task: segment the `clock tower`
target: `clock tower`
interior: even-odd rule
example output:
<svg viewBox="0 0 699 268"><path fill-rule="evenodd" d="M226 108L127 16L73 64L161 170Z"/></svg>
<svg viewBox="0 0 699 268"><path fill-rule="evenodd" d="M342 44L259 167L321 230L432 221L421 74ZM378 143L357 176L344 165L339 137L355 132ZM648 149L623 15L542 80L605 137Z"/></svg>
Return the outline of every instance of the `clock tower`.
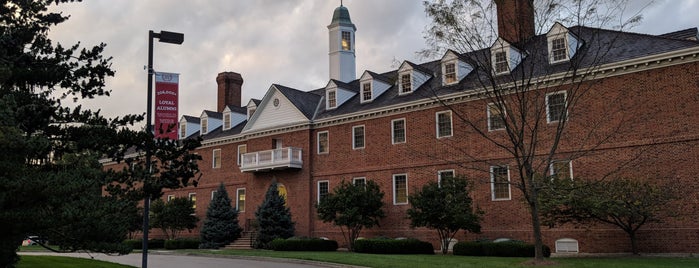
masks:
<svg viewBox="0 0 699 268"><path fill-rule="evenodd" d="M356 79L355 48L355 37L356 27L351 21L348 9L342 5L335 9L332 19L331 24L327 26L329 31L329 69L330 79L335 79L344 82L350 82Z"/></svg>

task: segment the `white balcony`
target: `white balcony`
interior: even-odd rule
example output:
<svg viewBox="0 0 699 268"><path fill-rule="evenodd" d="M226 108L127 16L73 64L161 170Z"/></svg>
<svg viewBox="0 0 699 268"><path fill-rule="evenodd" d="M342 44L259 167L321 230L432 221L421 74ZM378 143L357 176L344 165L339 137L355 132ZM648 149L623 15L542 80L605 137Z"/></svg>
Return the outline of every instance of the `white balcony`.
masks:
<svg viewBox="0 0 699 268"><path fill-rule="evenodd" d="M300 148L286 147L288 148L283 148L277 149L246 153L242 155L242 160L240 170L244 172L253 172L284 169L293 168L302 168L303 161L302 160L302 149Z"/></svg>

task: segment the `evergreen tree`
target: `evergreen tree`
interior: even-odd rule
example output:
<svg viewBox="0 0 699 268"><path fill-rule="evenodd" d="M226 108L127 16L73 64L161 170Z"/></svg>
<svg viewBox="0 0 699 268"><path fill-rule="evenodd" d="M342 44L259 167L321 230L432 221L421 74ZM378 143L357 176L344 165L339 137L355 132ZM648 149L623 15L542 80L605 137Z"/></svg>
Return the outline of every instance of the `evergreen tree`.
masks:
<svg viewBox="0 0 699 268"><path fill-rule="evenodd" d="M230 198L222 182L214 195L212 200L207 210L206 216L201 231L201 241L200 248L212 249L216 249L232 242L241 237L242 228L239 226L238 211L232 207Z"/></svg>
<svg viewBox="0 0 699 268"><path fill-rule="evenodd" d="M265 199L258 209L255 214L258 226L257 235L254 245L255 248L261 248L268 249L271 241L277 238L281 238L285 239L293 236L295 231L294 222L292 222L290 210L285 204L285 197L279 194L277 183L273 182L270 186L266 194Z"/></svg>
<svg viewBox="0 0 699 268"><path fill-rule="evenodd" d="M150 228L159 228L165 233L168 239L176 239L180 232L186 229L190 231L195 228L199 218L195 215L194 202L186 197L177 197L165 203L162 199L158 199L153 202L151 211Z"/></svg>

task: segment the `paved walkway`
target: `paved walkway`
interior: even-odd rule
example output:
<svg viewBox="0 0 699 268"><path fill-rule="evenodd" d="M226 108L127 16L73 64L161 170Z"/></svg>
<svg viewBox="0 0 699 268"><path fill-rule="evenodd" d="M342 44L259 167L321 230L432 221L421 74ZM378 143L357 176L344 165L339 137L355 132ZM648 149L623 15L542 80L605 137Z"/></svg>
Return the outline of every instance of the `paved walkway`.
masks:
<svg viewBox="0 0 699 268"><path fill-rule="evenodd" d="M204 256L171 255L167 252L149 252L148 265L149 268L159 268L163 267L172 268L229 268L233 267L258 268L275 268L279 267L292 268L308 268L331 267L352 267L341 265L291 259L262 258L254 257L221 255L216 257ZM142 256L140 253L117 256L112 256L96 253L63 253L41 252L20 252L20 255L48 255L89 258L128 265L136 267L141 267Z"/></svg>

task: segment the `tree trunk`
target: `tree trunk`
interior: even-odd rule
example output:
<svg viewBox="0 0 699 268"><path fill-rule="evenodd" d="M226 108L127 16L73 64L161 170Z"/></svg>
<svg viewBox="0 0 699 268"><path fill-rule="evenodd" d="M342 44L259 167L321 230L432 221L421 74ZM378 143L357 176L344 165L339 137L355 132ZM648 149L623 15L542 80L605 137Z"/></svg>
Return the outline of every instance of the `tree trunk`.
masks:
<svg viewBox="0 0 699 268"><path fill-rule="evenodd" d="M533 228L533 232L535 244L535 261L544 261L543 250L543 243L541 231L541 227L539 214L538 209L538 204L536 201L536 192L532 192L532 199L528 203L530 207L531 217Z"/></svg>
<svg viewBox="0 0 699 268"><path fill-rule="evenodd" d="M631 244L632 252L634 255L639 255L637 244L637 240L635 235L635 231L628 232L630 240Z"/></svg>

